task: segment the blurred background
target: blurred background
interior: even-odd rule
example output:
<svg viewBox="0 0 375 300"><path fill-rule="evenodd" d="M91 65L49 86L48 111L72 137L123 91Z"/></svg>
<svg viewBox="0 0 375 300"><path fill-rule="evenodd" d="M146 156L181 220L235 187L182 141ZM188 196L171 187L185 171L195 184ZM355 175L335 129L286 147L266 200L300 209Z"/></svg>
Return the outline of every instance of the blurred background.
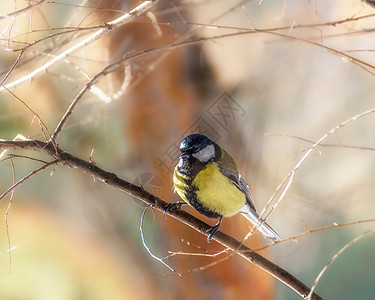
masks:
<svg viewBox="0 0 375 300"><path fill-rule="evenodd" d="M168 202L179 200L172 190L172 172L178 158L178 148L183 137L193 132L207 134L235 157L240 172L250 185L258 211L262 211L278 187L314 142L343 122L374 107L375 84L375 9L360 0L219 1L160 1L150 11L73 53L33 78L0 94L0 138L11 140L18 134L37 139L44 139L39 123L29 107L42 119L51 135L73 99L90 79L112 63L120 62L113 72L101 77L95 88L85 95L57 140L63 150L86 160L90 159L102 168L143 187ZM241 299L301 299L298 295L266 273L239 257L222 254L214 257L223 247L170 218L149 210L144 219L144 236L148 246L155 255L166 258L171 252L199 253L207 256L175 255L165 261L183 276L178 276L150 256L142 245L139 227L144 206L137 200L98 181L77 170L59 166L33 177L16 190L5 222L5 216L9 203L9 196L0 202L0 299ZM317 147L299 169L286 195L267 220L283 239L317 228L352 222L375 219L375 114L368 114L336 131ZM6 1L0 8L0 69L2 81L23 49L23 55L4 83L6 85L34 71L96 31L103 24L117 18L139 5L139 1ZM319 272L341 248L374 227L374 223L363 222L356 225L319 231L263 249L260 253L290 272L311 287ZM375 279L374 238L371 233L343 252L324 274L317 286L317 292L326 299L372 299ZM225 219L220 230L240 240L248 233L250 224L240 216ZM40 163L16 156L13 160L17 180L39 167ZM13 184L13 175L10 159L0 162L0 194ZM245 243L254 249L262 248L269 243L256 233ZM40 153L11 152L45 160L51 159ZM211 224L216 223L187 208L190 213ZM281 196L279 191L271 205Z"/></svg>

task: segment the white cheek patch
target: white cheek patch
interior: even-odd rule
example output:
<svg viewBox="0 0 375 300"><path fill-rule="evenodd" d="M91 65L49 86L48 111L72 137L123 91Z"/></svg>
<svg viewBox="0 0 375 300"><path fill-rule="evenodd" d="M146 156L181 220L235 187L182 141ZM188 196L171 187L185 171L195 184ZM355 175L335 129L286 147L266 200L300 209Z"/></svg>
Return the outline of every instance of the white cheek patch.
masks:
<svg viewBox="0 0 375 300"><path fill-rule="evenodd" d="M183 163L183 159L181 158L180 158L178 163L177 166L177 167L181 168L179 167L182 167Z"/></svg>
<svg viewBox="0 0 375 300"><path fill-rule="evenodd" d="M191 155L198 160L203 163L205 163L214 158L215 154L215 149L214 145L208 145L208 146L193 154Z"/></svg>

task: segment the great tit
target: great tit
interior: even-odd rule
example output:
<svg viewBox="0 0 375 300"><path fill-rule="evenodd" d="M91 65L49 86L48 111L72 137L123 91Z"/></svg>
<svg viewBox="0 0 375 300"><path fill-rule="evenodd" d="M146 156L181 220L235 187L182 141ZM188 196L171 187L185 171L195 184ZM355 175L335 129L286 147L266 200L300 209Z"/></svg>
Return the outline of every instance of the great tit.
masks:
<svg viewBox="0 0 375 300"><path fill-rule="evenodd" d="M209 242L217 232L219 230L223 217L230 217L238 213L242 214L266 237L276 241L280 240L278 234L257 214L251 192L248 185L238 172L237 167L233 159L227 152L206 136L199 134L193 134L188 136L181 142L180 147L181 154L179 158L179 161L174 170L173 182L175 190L184 202L169 203L164 209L164 212L171 211L180 207L184 204L188 204L194 208L203 215L210 218L219 218L218 223L207 230Z"/></svg>

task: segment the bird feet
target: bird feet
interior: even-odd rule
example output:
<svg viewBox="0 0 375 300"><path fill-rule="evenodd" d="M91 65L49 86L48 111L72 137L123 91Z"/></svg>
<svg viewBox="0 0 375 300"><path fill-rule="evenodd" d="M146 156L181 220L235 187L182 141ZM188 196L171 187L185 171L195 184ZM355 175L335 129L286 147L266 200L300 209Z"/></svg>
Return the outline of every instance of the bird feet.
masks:
<svg viewBox="0 0 375 300"><path fill-rule="evenodd" d="M214 236L219 230L222 220L223 216L222 218L221 216L217 224L213 226L206 230L206 233L208 233L207 241L209 244L211 240Z"/></svg>
<svg viewBox="0 0 375 300"><path fill-rule="evenodd" d="M167 213L169 213L176 209L180 209L182 205L186 204L187 203L183 202L179 201L181 202L176 202L167 204L164 208L163 211L163 215L165 219L166 212Z"/></svg>

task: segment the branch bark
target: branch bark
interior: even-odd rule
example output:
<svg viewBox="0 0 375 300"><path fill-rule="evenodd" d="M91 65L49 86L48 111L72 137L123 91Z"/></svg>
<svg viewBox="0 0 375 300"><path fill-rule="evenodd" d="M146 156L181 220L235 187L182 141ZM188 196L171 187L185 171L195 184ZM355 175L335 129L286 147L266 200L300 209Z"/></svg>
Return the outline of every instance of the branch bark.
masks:
<svg viewBox="0 0 375 300"><path fill-rule="evenodd" d="M116 174L103 170L94 164L67 153L62 150L54 144L36 140L16 141L8 141L0 140L0 149L15 150L30 150L44 152L51 156L61 164L78 169L113 187L121 190L137 198L144 203L153 207L153 208L162 212L167 203L140 187L130 183L120 178ZM309 296L310 288L288 272L259 254L255 252L235 239L219 231L213 239L217 242L228 248L250 262L259 267L289 287L305 299ZM210 226L198 219L182 210L175 210L167 214L205 235ZM311 293L310 298L316 300L323 299L317 293Z"/></svg>

